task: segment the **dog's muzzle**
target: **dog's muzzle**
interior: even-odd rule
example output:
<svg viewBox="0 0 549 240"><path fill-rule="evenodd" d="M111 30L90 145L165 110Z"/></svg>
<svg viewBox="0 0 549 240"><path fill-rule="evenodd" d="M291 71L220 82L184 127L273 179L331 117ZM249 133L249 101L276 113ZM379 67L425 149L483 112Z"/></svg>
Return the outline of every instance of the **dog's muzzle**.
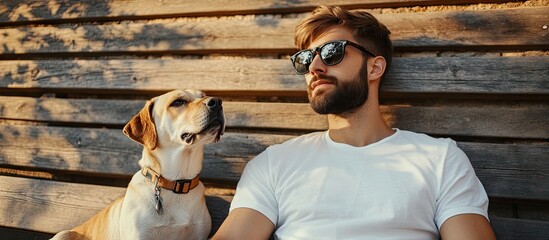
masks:
<svg viewBox="0 0 549 240"><path fill-rule="evenodd" d="M219 142L220 138L224 133L225 125L225 119L223 111L222 102L220 98L215 98L213 97L206 100L205 104L208 109L207 123L199 132L195 133L183 133L180 138L188 144L192 144L198 135L204 135L206 134L211 135L215 135L214 142Z"/></svg>

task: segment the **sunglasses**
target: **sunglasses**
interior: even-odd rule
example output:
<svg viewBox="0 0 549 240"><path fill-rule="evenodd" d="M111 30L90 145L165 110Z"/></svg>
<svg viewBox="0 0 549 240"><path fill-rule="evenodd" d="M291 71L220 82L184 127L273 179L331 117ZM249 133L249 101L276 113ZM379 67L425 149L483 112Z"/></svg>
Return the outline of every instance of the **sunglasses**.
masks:
<svg viewBox="0 0 549 240"><path fill-rule="evenodd" d="M308 49L302 50L298 52L290 57L294 68L297 74L303 75L309 72L309 67L313 60L317 52L319 52L321 61L327 66L331 66L339 64L343 60L345 53L345 47L349 45L354 47L362 52L375 57L377 55L358 44L347 40L337 40L328 42L318 47L312 49Z"/></svg>

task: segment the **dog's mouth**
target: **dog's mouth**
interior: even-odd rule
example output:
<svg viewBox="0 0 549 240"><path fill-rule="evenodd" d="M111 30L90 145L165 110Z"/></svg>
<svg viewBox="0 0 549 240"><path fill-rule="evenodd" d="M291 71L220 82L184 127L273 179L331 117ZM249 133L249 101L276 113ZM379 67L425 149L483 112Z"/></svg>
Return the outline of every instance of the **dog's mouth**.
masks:
<svg viewBox="0 0 549 240"><path fill-rule="evenodd" d="M225 134L224 133L224 120L222 119L214 119L200 131L196 133L184 133L181 135L181 139L186 143L188 144L192 144L197 138L199 136L206 134L211 135L215 134L215 138L214 138L213 142L217 143L220 139L221 135Z"/></svg>

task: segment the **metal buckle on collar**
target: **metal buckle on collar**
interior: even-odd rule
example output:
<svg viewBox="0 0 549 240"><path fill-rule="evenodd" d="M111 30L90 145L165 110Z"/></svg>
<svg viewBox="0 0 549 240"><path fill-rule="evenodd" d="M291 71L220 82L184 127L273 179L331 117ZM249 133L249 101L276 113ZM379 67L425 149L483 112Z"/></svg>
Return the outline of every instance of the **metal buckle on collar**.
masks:
<svg viewBox="0 0 549 240"><path fill-rule="evenodd" d="M174 193L181 194L181 193L186 194L190 191L192 179L191 180L185 179L181 179L183 180L176 180L175 183L174 189L172 190ZM186 192L185 189L185 184L188 183L188 186Z"/></svg>

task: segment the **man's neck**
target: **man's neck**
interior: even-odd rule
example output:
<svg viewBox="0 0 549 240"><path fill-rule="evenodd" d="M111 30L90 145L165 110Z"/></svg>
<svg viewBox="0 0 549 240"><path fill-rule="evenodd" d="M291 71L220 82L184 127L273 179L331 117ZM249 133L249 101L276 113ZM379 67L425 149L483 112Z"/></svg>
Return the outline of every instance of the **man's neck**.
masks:
<svg viewBox="0 0 549 240"><path fill-rule="evenodd" d="M359 147L365 146L379 141L393 134L395 131L387 125L387 124L383 119L380 112L379 106L375 104L369 105L366 104L355 112L349 114L337 115L328 115L329 131L329 136L333 141Z"/></svg>

